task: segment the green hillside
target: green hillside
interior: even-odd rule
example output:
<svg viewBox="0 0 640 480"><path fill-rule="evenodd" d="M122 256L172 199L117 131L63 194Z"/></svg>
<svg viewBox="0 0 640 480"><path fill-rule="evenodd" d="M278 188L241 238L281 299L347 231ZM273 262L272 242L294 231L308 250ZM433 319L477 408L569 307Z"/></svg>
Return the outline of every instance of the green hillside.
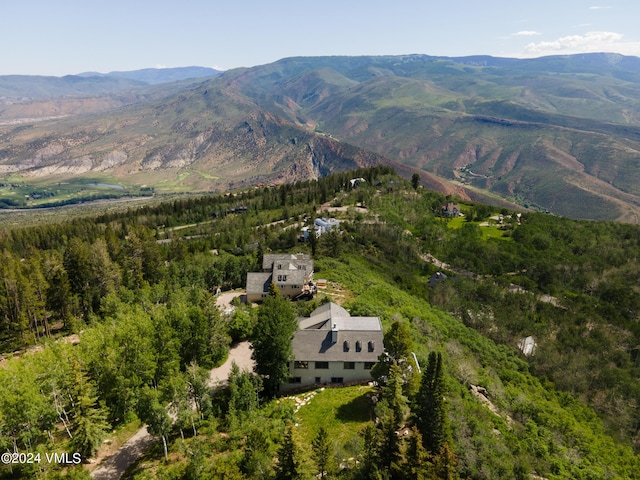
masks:
<svg viewBox="0 0 640 480"><path fill-rule="evenodd" d="M0 238L0 344L5 355L0 366L0 445L3 450L26 452L79 451L85 462L117 430L145 421L159 441L128 471L126 478L271 478L279 469L287 447L293 451L303 479L317 474L313 442L323 426L329 435L329 476L360 478L378 470L399 478L440 478L446 470L448 478L636 478L640 469L637 411L640 400L637 321L640 310L638 227L616 223L575 221L538 213L520 214L459 200L410 185L384 166L279 186L254 188L222 196L197 197L4 232ZM291 304L298 315L306 315L326 298L339 303L353 315L380 316L386 333L401 327L426 377L432 358L442 358L440 408L445 414L441 429L442 450L425 452L415 446L416 432L398 439L389 416L390 405L398 406L407 429L417 425L424 438L432 434L420 422L421 377L410 373L405 384L389 381L380 392L369 386L320 391L298 400L260 396L260 379L237 371L227 390L215 391L203 387L206 370L225 360L230 342L253 338L260 307L237 305L233 314L223 316L215 306L214 291L244 287L247 272L255 270L266 252L313 252L316 278L327 278L328 286L312 301ZM316 243L298 243L299 228L314 215L336 215L341 221L340 233L324 234ZM42 463L0 468L1 478L55 477L64 473L55 465ZM456 201L465 216L450 220L441 214L445 202ZM525 357L517 343L530 335L536 340L535 354ZM374 392L386 401L386 408L369 406ZM432 275L444 271L448 279L433 283ZM349 179L356 177L367 181L351 189ZM80 465L66 472L83 479ZM319 214L319 205L341 209ZM381 428L371 428L378 417Z"/></svg>

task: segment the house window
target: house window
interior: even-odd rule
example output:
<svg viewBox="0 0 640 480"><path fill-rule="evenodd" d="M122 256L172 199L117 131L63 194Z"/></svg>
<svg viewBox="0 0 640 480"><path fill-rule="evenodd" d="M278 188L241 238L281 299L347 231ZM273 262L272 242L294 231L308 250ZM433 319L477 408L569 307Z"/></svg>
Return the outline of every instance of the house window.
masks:
<svg viewBox="0 0 640 480"><path fill-rule="evenodd" d="M292 377L289 381L289 383L293 384L297 384L301 383L301 377Z"/></svg>
<svg viewBox="0 0 640 480"><path fill-rule="evenodd" d="M361 352L362 350L362 342L358 340L357 342L356 340L356 352Z"/></svg>
<svg viewBox="0 0 640 480"><path fill-rule="evenodd" d="M344 364L343 368L346 370L351 370L355 369L355 362L344 362Z"/></svg>
<svg viewBox="0 0 640 480"><path fill-rule="evenodd" d="M345 340L343 343L343 350L344 352L348 352L350 349L350 342Z"/></svg>
<svg viewBox="0 0 640 480"><path fill-rule="evenodd" d="M374 366L376 362L364 362L364 369L367 370L371 370L373 366Z"/></svg>
<svg viewBox="0 0 640 480"><path fill-rule="evenodd" d="M294 369L308 369L308 362L306 361L295 361L294 364Z"/></svg>
<svg viewBox="0 0 640 480"><path fill-rule="evenodd" d="M315 382L313 383L320 384L321 382L321 377L315 377Z"/></svg>
<svg viewBox="0 0 640 480"><path fill-rule="evenodd" d="M277 267L278 270L282 269L282 265L280 264L278 264Z"/></svg>
<svg viewBox="0 0 640 480"><path fill-rule="evenodd" d="M332 377L331 379L331 383L343 383L344 381L343 377Z"/></svg>
<svg viewBox="0 0 640 480"><path fill-rule="evenodd" d="M375 349L375 342L371 341L369 341L368 344L368 350L369 352L373 352Z"/></svg>
<svg viewBox="0 0 640 480"><path fill-rule="evenodd" d="M315 364L315 369L328 369L329 367L329 366L328 362L316 361Z"/></svg>

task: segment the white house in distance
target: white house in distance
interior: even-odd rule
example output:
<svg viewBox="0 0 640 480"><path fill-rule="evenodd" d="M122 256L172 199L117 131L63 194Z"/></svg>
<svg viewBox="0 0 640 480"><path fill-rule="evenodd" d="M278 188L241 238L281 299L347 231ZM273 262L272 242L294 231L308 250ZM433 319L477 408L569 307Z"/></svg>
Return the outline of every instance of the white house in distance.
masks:
<svg viewBox="0 0 640 480"><path fill-rule="evenodd" d="M317 238L323 234L339 226L340 221L334 218L315 218L313 227L309 227L307 226L302 228L302 241L308 241L311 234L315 233Z"/></svg>
<svg viewBox="0 0 640 480"><path fill-rule="evenodd" d="M290 381L281 388L285 390L303 386L333 383L345 383L357 381L366 381L371 379L370 371L384 350L382 326L379 317L353 317L343 308L333 303L326 303L312 312L310 317L297 318L298 328L292 342L294 361L289 363Z"/></svg>
<svg viewBox="0 0 640 480"><path fill-rule="evenodd" d="M263 272L247 272L246 291L248 302L259 302L268 295L271 283L275 283L278 287L282 296L293 299L307 295L312 296L315 292L315 285L313 281L313 261L309 254L267 254L263 255Z"/></svg>

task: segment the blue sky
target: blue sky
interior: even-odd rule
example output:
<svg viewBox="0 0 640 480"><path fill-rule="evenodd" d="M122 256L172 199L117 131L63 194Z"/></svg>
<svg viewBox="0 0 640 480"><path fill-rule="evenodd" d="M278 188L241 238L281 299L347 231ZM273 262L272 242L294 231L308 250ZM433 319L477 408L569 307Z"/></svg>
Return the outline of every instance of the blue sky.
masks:
<svg viewBox="0 0 640 480"><path fill-rule="evenodd" d="M225 69L263 64L291 56L344 55L385 55L419 53L431 55L458 56L481 54L512 57L536 57L546 55L604 51L640 56L640 2L636 0L586 1L578 0L495 1L367 0L324 0L320 2L277 0L81 0L3 0L0 10L0 74L61 75L92 71L104 72L155 67L173 67L195 65Z"/></svg>

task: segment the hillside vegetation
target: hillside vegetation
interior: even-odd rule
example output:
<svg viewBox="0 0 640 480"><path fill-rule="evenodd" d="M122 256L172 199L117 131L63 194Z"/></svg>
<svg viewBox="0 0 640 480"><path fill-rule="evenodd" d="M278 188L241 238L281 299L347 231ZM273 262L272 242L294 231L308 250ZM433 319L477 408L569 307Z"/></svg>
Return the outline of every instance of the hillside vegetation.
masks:
<svg viewBox="0 0 640 480"><path fill-rule="evenodd" d="M426 478L446 472L447 478L636 478L640 469L638 430L638 316L640 311L638 227L614 223L580 222L537 213L517 215L480 204L460 203L465 218L452 220L441 217L442 205L451 199L404 182L388 168L379 167L271 188L252 189L230 195L195 198L5 232L1 235L0 340L5 356L0 367L0 445L3 451L35 452L81 452L85 462L115 427L142 419L159 441L128 474L129 478L269 478L281 474L285 459L294 459L303 478L316 474L322 426L331 440L325 471L331 476L363 478L383 470L395 478ZM393 372L380 393L387 408L370 408L371 387L350 387L341 394L319 391L303 406L291 399L269 400L258 377L236 371L227 390L211 390L205 386L206 370L223 360L231 342L252 338L259 309L238 305L231 315L222 315L215 305L214 290L243 287L247 272L258 269L263 251L313 252L317 277L327 278L329 285L316 300L292 304L299 315L309 314L325 297L340 303L353 315L380 316L386 333L403 330L426 375L439 357L440 372L441 450L421 450L415 440L428 434L420 420L426 398L418 376L403 384ZM297 241L305 216L312 218L320 205L340 207L341 231L305 245ZM64 471L44 463L1 468L4 478L84 476L81 466ZM538 345L533 356L525 357L517 347L519 340L531 334ZM398 419L416 431L398 441L395 432ZM448 278L429 287L434 272L445 271ZM352 190L348 180L356 176L367 179ZM377 417L382 428L372 428Z"/></svg>
<svg viewBox="0 0 640 480"><path fill-rule="evenodd" d="M36 177L54 181L104 172L134 185L172 188L179 191L210 191L260 184L276 184L314 178L334 171L380 164L391 165L408 178L417 171L432 188L472 200L550 212L573 218L638 223L640 208L640 71L638 58L604 54L590 54L521 60L486 57L447 58L422 55L364 57L295 57L252 68L232 70L210 79L143 87L147 90L119 90L115 98L69 99L62 105L55 99L31 106L2 106L9 121L0 123L0 174L23 176L26 182ZM103 83L134 81L119 76L99 77ZM89 80L78 76L77 88ZM34 124L33 118L52 118Z"/></svg>

